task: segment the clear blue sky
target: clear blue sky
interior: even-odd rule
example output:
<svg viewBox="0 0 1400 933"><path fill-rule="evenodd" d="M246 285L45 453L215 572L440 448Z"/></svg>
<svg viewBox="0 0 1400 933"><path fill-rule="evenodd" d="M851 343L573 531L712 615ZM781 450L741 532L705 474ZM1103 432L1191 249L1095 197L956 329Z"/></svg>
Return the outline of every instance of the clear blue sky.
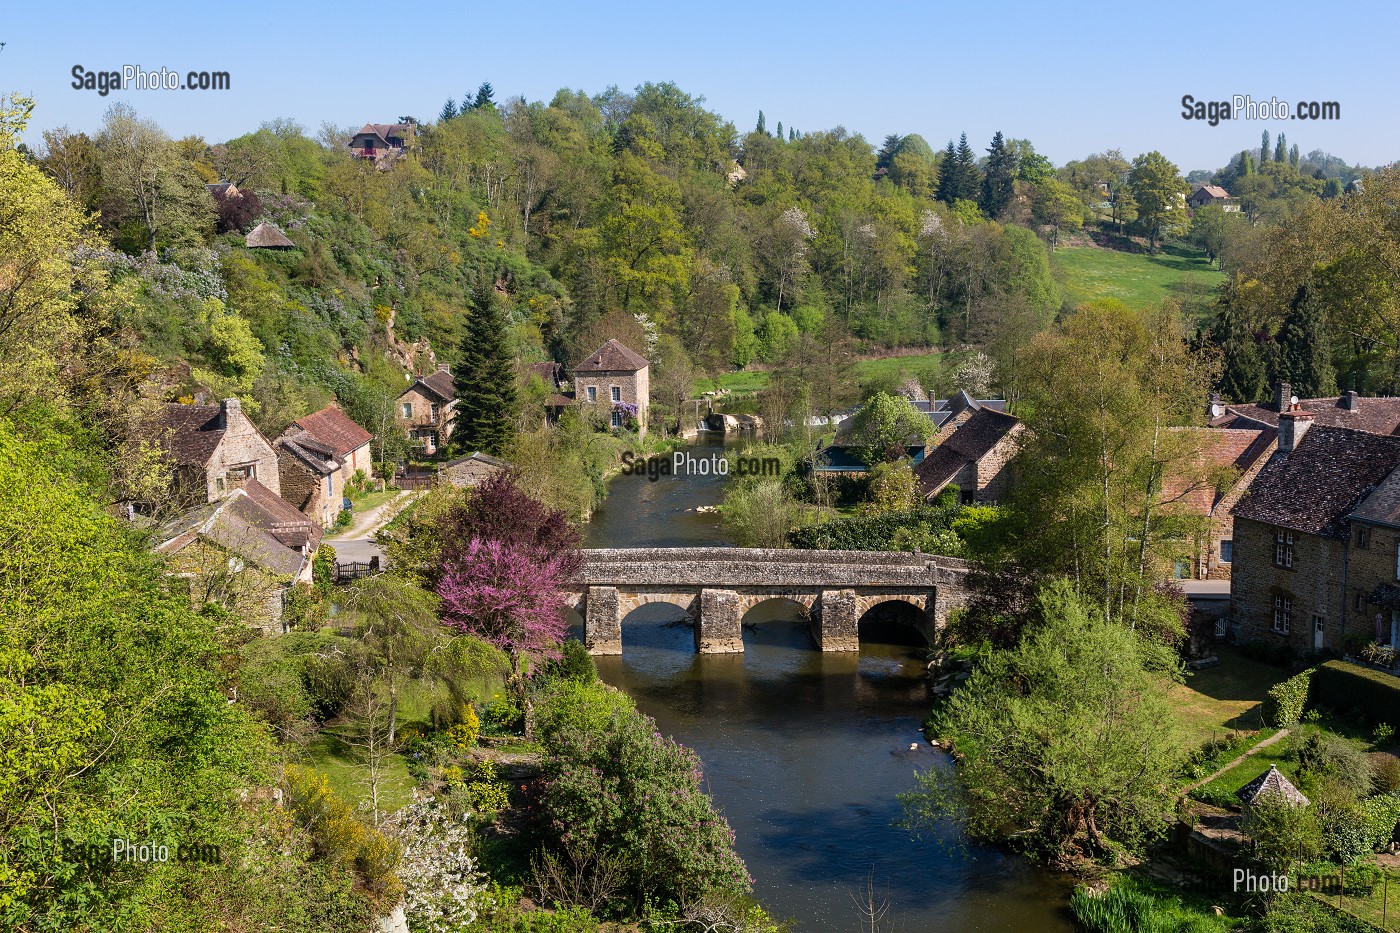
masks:
<svg viewBox="0 0 1400 933"><path fill-rule="evenodd" d="M963 130L980 151L996 130L1028 139L1057 163L1115 146L1131 156L1155 147L1186 170L1219 167L1235 152L1281 130L1306 153L1316 147L1369 166L1400 160L1400 83L1393 64L1400 5L1255 4L1005 3L581 2L402 4L380 2L188 4L97 4L10 0L0 22L0 90L19 90L38 99L33 131L60 125L92 131L111 102L124 99L176 136L197 134L216 142L254 129L270 117L291 117L313 131L324 121L345 125L390 121L402 113L434 118L444 102L490 79L500 101L514 95L546 100L563 85L596 93L612 83L628 89L644 81L674 81L746 131L764 110L770 130L779 122L807 131L843 125L877 143L888 133L921 133L935 149ZM1340 122L1201 123L1181 119L1180 97L1188 92L1200 99L1228 99L1232 94L1340 102ZM93 71L132 66L230 71L231 91L131 91L103 96L70 88L75 63Z"/></svg>

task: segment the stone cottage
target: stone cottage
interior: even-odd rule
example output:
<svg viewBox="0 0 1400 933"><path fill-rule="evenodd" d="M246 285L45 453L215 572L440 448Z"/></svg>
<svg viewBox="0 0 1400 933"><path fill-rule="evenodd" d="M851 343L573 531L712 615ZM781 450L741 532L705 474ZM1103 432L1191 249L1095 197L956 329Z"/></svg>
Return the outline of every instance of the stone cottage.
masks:
<svg viewBox="0 0 1400 933"><path fill-rule="evenodd" d="M950 484L957 484L964 503L992 503L1005 496L1011 484L1010 462L1017 450L1017 437L1024 427L1016 417L979 404L975 409L965 407L943 424L924 457L913 469L918 490L925 499L932 499Z"/></svg>
<svg viewBox="0 0 1400 933"><path fill-rule="evenodd" d="M1400 647L1400 450L1400 438L1315 424L1313 412L1300 408L1280 413L1277 447L1235 509L1231 618L1238 638L1283 644L1300 654L1315 651L1341 651L1345 642L1357 636Z"/></svg>
<svg viewBox="0 0 1400 933"><path fill-rule="evenodd" d="M595 407L603 413L610 427L617 429L625 427L630 417L635 417L640 435L645 436L649 407L649 362L614 338L609 340L573 370L574 396L577 404Z"/></svg>
<svg viewBox="0 0 1400 933"><path fill-rule="evenodd" d="M196 506L156 528L154 551L168 557L171 574L187 582L193 604L218 603L267 632L280 631L286 596L292 586L312 580L312 560L321 540L321 527L261 483L251 478L217 501Z"/></svg>
<svg viewBox="0 0 1400 933"><path fill-rule="evenodd" d="M176 501L182 504L213 502L252 479L258 481L275 495L281 495L278 460L275 450L243 412L238 398L228 398L218 405L166 404L147 425L147 431L162 448L174 474Z"/></svg>
<svg viewBox="0 0 1400 933"><path fill-rule="evenodd" d="M514 469L509 462L480 452L476 452L468 456L456 459L444 465L438 472L436 478L438 483L447 483L460 488L473 488L496 474Z"/></svg>
<svg viewBox="0 0 1400 933"><path fill-rule="evenodd" d="M304 514L330 528L341 512L346 488L358 471L369 477L372 472L370 446L373 436L333 405L297 420L276 441L282 495Z"/></svg>
<svg viewBox="0 0 1400 933"><path fill-rule="evenodd" d="M396 422L412 443L429 455L435 454L450 441L457 402L454 379L447 364L440 364L433 373L416 377L413 382L397 399Z"/></svg>

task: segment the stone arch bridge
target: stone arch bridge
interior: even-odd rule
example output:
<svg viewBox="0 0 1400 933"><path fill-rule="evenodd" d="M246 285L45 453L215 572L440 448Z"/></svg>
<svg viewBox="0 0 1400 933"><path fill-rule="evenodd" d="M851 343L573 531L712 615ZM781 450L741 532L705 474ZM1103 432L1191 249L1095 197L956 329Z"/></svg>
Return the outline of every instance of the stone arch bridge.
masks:
<svg viewBox="0 0 1400 933"><path fill-rule="evenodd" d="M911 553L710 547L706 548L638 548L585 550L580 587L571 593L569 603L584 618L584 643L595 656L622 653L622 622L635 608L658 601L682 608L694 625L697 651L704 653L743 652L742 620L747 610L769 599L784 598L800 604L808 611L814 640L822 652L858 650L858 621L872 608L886 602L902 602L915 607L919 629L930 642L950 610L967 600L965 560Z"/></svg>

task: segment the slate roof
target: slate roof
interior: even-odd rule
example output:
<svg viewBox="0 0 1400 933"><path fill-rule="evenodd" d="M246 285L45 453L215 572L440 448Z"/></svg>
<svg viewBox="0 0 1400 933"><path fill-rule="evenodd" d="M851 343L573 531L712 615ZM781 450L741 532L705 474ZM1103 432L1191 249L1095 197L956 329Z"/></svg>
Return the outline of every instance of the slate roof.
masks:
<svg viewBox="0 0 1400 933"><path fill-rule="evenodd" d="M609 339L605 344L575 367L575 372L635 372L650 366L648 361L615 339Z"/></svg>
<svg viewBox="0 0 1400 933"><path fill-rule="evenodd" d="M245 244L248 248L292 248L296 245L275 226L268 221L262 221L246 235Z"/></svg>
<svg viewBox="0 0 1400 933"><path fill-rule="evenodd" d="M302 572L309 555L314 553L321 540L320 527L257 481L252 479L220 500L202 505L175 518L158 528L155 552L172 554L202 536L248 561L279 576L293 579Z"/></svg>
<svg viewBox="0 0 1400 933"><path fill-rule="evenodd" d="M562 373L562 365L553 361L530 363L526 368L527 372L533 375L538 375L548 386L556 387L560 384Z"/></svg>
<svg viewBox="0 0 1400 933"><path fill-rule="evenodd" d="M1350 410L1345 407L1346 397L1342 397L1305 399L1300 401L1300 408L1314 414L1314 423L1319 426L1340 427L1382 435L1396 434L1400 427L1400 397L1357 397L1353 400L1358 408ZM1213 426L1234 426L1237 419L1243 418L1277 427L1279 412L1272 403L1228 405L1225 414L1211 422Z"/></svg>
<svg viewBox="0 0 1400 933"><path fill-rule="evenodd" d="M1322 536L1342 538L1349 534L1348 515L1400 465L1400 437L1382 436L1354 430L1314 424L1290 454L1276 453L1264 466L1239 504L1233 509L1236 516Z"/></svg>
<svg viewBox="0 0 1400 933"><path fill-rule="evenodd" d="M1251 805L1266 797L1273 796L1281 797L1286 803L1296 806L1306 806L1311 802L1278 770L1276 765L1271 764L1269 770L1241 788L1236 795L1247 805Z"/></svg>
<svg viewBox="0 0 1400 933"><path fill-rule="evenodd" d="M1173 433L1192 434L1200 444L1193 456L1193 467L1187 474L1168 472L1163 483L1163 500L1185 507L1194 514L1208 517L1213 514L1218 504L1235 487L1219 488L1202 480L1201 472L1231 468L1241 475L1253 467L1275 442L1277 429L1268 427L1242 428L1237 429L1173 428Z"/></svg>
<svg viewBox="0 0 1400 933"><path fill-rule="evenodd" d="M445 367L441 367L434 372L426 375L418 376L410 388L419 387L425 388L445 402L455 399L455 384L451 372Z"/></svg>
<svg viewBox="0 0 1400 933"><path fill-rule="evenodd" d="M514 469L512 464L502 459L478 451L469 455L452 460L443 465L442 470L471 461L475 461L498 468L510 470Z"/></svg>
<svg viewBox="0 0 1400 933"><path fill-rule="evenodd" d="M333 453L327 446L320 444L304 434L298 433L281 437L274 443L280 454L284 452L320 477L327 476L339 469L341 465Z"/></svg>
<svg viewBox="0 0 1400 933"><path fill-rule="evenodd" d="M979 461L1016 429L1020 422L1013 416L987 408L980 407L972 416L929 452L925 458L914 470L921 494L926 496L937 492L947 485L965 465Z"/></svg>
<svg viewBox="0 0 1400 933"><path fill-rule="evenodd" d="M857 454L853 447L833 445L822 449L816 455L814 468L817 472L858 473L868 472L870 468ZM926 454L926 448L920 444L906 446L905 451L912 464L916 465L923 461Z"/></svg>
<svg viewBox="0 0 1400 933"><path fill-rule="evenodd" d="M219 405L188 405L168 402L149 424L148 429L161 443L166 453L178 466L205 466L223 438L226 429L220 419L221 409Z"/></svg>
<svg viewBox="0 0 1400 933"><path fill-rule="evenodd" d="M312 439L329 447L333 456L339 459L371 441L373 435L351 419L334 404L297 420L293 424Z"/></svg>

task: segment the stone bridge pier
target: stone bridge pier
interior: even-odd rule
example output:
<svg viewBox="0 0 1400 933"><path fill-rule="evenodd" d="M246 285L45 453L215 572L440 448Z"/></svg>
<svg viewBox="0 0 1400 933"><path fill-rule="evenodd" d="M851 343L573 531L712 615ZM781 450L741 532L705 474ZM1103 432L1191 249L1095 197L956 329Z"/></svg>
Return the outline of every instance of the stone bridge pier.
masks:
<svg viewBox="0 0 1400 933"><path fill-rule="evenodd" d="M916 624L924 638L932 642L951 609L965 601L966 564L947 558L901 553L776 550L724 548L658 548L585 551L583 584L570 601L583 617L585 646L595 655L622 654L622 620L642 605L659 602L678 607L694 626L696 650L701 653L743 652L742 621L752 607L775 598L790 600L807 611L814 643L823 651L859 650L859 621L872 607L888 602L902 602L917 609Z"/></svg>

